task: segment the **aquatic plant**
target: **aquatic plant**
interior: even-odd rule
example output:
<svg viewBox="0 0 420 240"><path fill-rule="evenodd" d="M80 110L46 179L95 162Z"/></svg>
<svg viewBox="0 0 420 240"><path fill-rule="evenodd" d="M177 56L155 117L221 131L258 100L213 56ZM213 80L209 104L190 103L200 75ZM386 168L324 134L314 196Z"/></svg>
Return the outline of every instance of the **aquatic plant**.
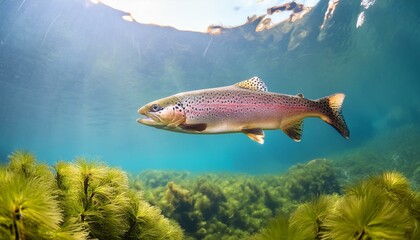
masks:
<svg viewBox="0 0 420 240"><path fill-rule="evenodd" d="M54 233L59 229L62 218L62 213L59 207L59 202L55 199L53 190L44 182L40 178L34 177L25 177L12 171L8 171L5 175L3 172L0 182L0 231L2 236L8 236L9 239L17 239L34 238L53 239Z"/></svg>
<svg viewBox="0 0 420 240"><path fill-rule="evenodd" d="M124 216L130 204L130 200L127 195L128 189L128 181L125 175L122 171L116 169L112 169L102 164L93 162L89 162L84 158L76 160L76 164L61 163L56 167L57 179L67 179L60 182L60 187L62 188L64 197L64 207L66 211L66 219L76 223L79 223L89 230L91 237L102 239L114 239L121 238L128 227L128 222Z"/></svg>
<svg viewBox="0 0 420 240"><path fill-rule="evenodd" d="M173 182L179 182L184 180L190 176L192 174L186 171L173 171L165 170L167 171L159 170L146 170L141 173L141 175L137 176L140 178L136 178L133 176L131 176L131 180L130 184L134 184L129 186L134 187L135 182L140 184L140 185L144 185L144 187L151 188L166 187L167 184L172 181ZM140 186L135 190L143 190Z"/></svg>
<svg viewBox="0 0 420 240"><path fill-rule="evenodd" d="M401 174L397 172L386 172L380 175L371 177L347 187L344 196L332 195L323 195L306 203L300 205L294 213L290 217L287 231L283 229L283 237L277 239L292 239L337 240L360 239L419 239L419 193L413 191L407 179ZM270 233L278 231L274 226L268 225L250 239L270 239Z"/></svg>
<svg viewBox="0 0 420 240"><path fill-rule="evenodd" d="M415 233L415 211L413 211L413 207L415 192L412 190L408 181L403 175L397 172L385 172L380 175L371 177L346 188L346 193L338 203L334 211L326 219L324 237L327 239L348 239L352 238L361 239L410 239Z"/></svg>
<svg viewBox="0 0 420 240"><path fill-rule="evenodd" d="M209 219L213 214L218 212L219 208L222 203L226 202L226 197L220 187L210 181L203 179L198 179L198 180L192 190L199 193L195 202L194 208L199 210L202 214L204 219Z"/></svg>
<svg viewBox="0 0 420 240"><path fill-rule="evenodd" d="M416 219L416 221L420 224L420 196L420 192L416 192L416 193L411 206L411 210L413 215ZM419 225L418 226L419 231L420 229L420 225Z"/></svg>
<svg viewBox="0 0 420 240"><path fill-rule="evenodd" d="M195 212L194 211L194 207L193 200L190 194L190 191L177 184L173 182L169 182L167 185L166 190L162 199L161 198L160 206L167 216L172 218L179 222L183 229L190 232L194 232L198 230L198 219L202 217Z"/></svg>
<svg viewBox="0 0 420 240"><path fill-rule="evenodd" d="M53 174L45 164L37 164L34 154L24 151L16 151L9 155L9 162L8 166L1 169L0 180L0 235L8 239L23 239L27 238L44 239L86 239L88 233L72 224L62 224L63 214L58 197L58 189L55 187Z"/></svg>
<svg viewBox="0 0 420 240"><path fill-rule="evenodd" d="M49 169L48 165L44 164L37 163L35 157L32 153L25 151L15 151L8 156L9 162L8 166L8 170L23 177L27 179L34 178L39 178L44 184L48 184L52 189L55 186L54 181L54 175Z"/></svg>
<svg viewBox="0 0 420 240"><path fill-rule="evenodd" d="M144 198L161 209L164 215L178 221L189 237L196 239L227 239L227 235L234 239L243 239L260 230L266 225L268 220L278 215L288 215L296 209L300 202L322 193L333 193L339 191L339 171L331 165L331 161L319 159L293 167L284 175L265 175L255 176L240 174L203 174L199 175L181 174L175 174L170 170L165 177L164 171L153 171L159 176L155 176L149 171L142 173L130 180L131 185L144 190ZM172 181L167 181L171 176L176 178ZM164 181L166 186L161 186Z"/></svg>
<svg viewBox="0 0 420 240"><path fill-rule="evenodd" d="M33 154L22 151L16 151L9 156L9 165L0 167L0 237L7 239L53 239L74 240L91 238L100 239L183 239L182 229L175 223L170 221L163 216L158 208L152 206L143 200L139 194L129 189L127 175L121 170L109 167L99 162L94 162L81 158L74 163L66 162L60 162L55 165L55 174L46 164L38 164Z"/></svg>
<svg viewBox="0 0 420 240"><path fill-rule="evenodd" d="M128 179L126 174L120 170L115 168L110 168L98 162L90 162L82 158L77 160L75 164L61 162L56 165L56 178L58 184L62 190L64 204L66 211L66 219L69 221L79 223L88 229L91 237L101 239L182 239L183 235L182 231L177 224L171 223L161 215L160 210L151 206L142 199L139 194L128 189Z"/></svg>
<svg viewBox="0 0 420 240"><path fill-rule="evenodd" d="M290 239L290 240L294 239L289 233L289 226L288 217L286 216L281 215L281 216L275 218L270 221L265 228L262 229L259 233L255 234L248 239L250 240L286 240Z"/></svg>
<svg viewBox="0 0 420 240"><path fill-rule="evenodd" d="M305 164L298 164L290 168L283 178L285 179L284 186L291 199L301 202L322 194L330 194L340 192L340 172L332 165L331 161L324 159L314 159Z"/></svg>
<svg viewBox="0 0 420 240"><path fill-rule="evenodd" d="M324 230L324 222L326 218L330 213L338 200L338 195L322 195L316 198L315 198L308 202L301 204L294 213L290 216L290 232L295 233L295 239L320 239L320 235Z"/></svg>
<svg viewBox="0 0 420 240"><path fill-rule="evenodd" d="M124 239L139 239L152 240L156 239L175 240L183 239L183 232L179 225L171 222L166 218L161 215L161 211L159 208L152 206L148 203L142 199L141 194L133 192L131 192L129 196L131 199L131 204L129 217L128 221L130 224L130 228L125 234Z"/></svg>
<svg viewBox="0 0 420 240"><path fill-rule="evenodd" d="M384 190L384 194L389 198L389 200L397 202L399 204L405 205L409 208L413 202L415 194L411 188L408 179L400 173L395 171L391 172L386 172L380 175L375 177L371 180L373 185L375 185Z"/></svg>
<svg viewBox="0 0 420 240"><path fill-rule="evenodd" d="M330 239L349 239L352 237L359 239L373 239L377 238L384 239L410 239L415 233L415 212L413 209L413 204L415 200L415 193L411 188L408 179L398 172L385 172L376 176L372 176L365 180L357 183L346 188L346 193L338 203L335 210L327 218L325 222L325 226L327 230L324 234L325 238Z"/></svg>
<svg viewBox="0 0 420 240"><path fill-rule="evenodd" d="M349 195L345 197L340 201L334 214L328 217L324 223L326 230L324 234L326 239L364 239L403 239L407 234L413 230L413 221L407 210L396 204L386 200L380 196L372 195L366 195L361 197Z"/></svg>

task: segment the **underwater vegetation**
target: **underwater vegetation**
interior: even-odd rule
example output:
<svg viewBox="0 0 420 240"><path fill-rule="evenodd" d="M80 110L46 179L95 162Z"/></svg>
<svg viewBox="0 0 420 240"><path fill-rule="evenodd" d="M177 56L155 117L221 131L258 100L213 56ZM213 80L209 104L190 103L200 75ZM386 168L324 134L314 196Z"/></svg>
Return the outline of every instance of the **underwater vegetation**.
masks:
<svg viewBox="0 0 420 240"><path fill-rule="evenodd" d="M385 172L353 184L347 187L343 195L322 195L299 206L296 211L292 213L288 221L284 221L284 216L280 216L278 220L285 224L280 228L276 224L271 224L250 238L253 240L280 239L292 239L337 240L398 239L419 239L420 232L419 192L414 191L410 186L409 181L401 174L397 172Z"/></svg>
<svg viewBox="0 0 420 240"><path fill-rule="evenodd" d="M9 156L9 165L0 167L0 239L183 239L183 232L177 223L172 222L163 216L160 210L144 201L140 193L129 189L127 175L122 171L97 162L92 162L82 158L78 159L74 162L58 162L53 169L44 164L37 163L34 154L22 151L16 151Z"/></svg>
<svg viewBox="0 0 420 240"><path fill-rule="evenodd" d="M153 205L158 206L166 217L176 220L184 230L187 238L196 239L265 239L419 239L420 194L418 190L420 185L420 162L417 158L420 154L416 137L420 134L418 126L407 125L373 138L370 142L329 159L317 159L294 165L282 174L262 175L228 174L206 174L196 175L185 172L147 171L130 178L130 187L143 191L145 199ZM391 226L396 226L396 230L391 232Z"/></svg>
<svg viewBox="0 0 420 240"><path fill-rule="evenodd" d="M15 152L9 156L10 162L8 167L2 166L0 173L0 235L4 239L24 239L29 238L50 239L59 238L66 239L66 237L74 234L80 236L81 239L88 234L81 229L81 231L71 231L80 227L76 225L60 227L63 217L63 213L57 199L58 191L54 184L54 175L49 170L48 166L41 164L36 164L34 156L26 152Z"/></svg>
<svg viewBox="0 0 420 240"><path fill-rule="evenodd" d="M385 133L384 137L401 140L393 144L381 138L331 160L319 159L297 164L280 174L252 175L243 174L211 173L194 174L183 171L169 171L149 170L136 175L128 175L120 169L109 167L103 163L80 158L70 162L61 161L51 166L38 162L33 154L23 151L16 151L10 154L8 164L0 166L0 239L175 239L235 240L240 239L262 240L267 239L310 239L321 240L368 239L420 239L420 206L418 149L414 140L408 133L416 130L407 126L393 134Z"/></svg>
<svg viewBox="0 0 420 240"><path fill-rule="evenodd" d="M257 234L256 234L249 238L249 240L271 240L288 239L289 237L289 233L288 229L289 225L288 218L285 216L280 216L276 218L275 218L270 221L269 222L266 227L261 230L262 231Z"/></svg>
<svg viewBox="0 0 420 240"><path fill-rule="evenodd" d="M340 191L340 171L333 166L330 160L318 159L305 164L298 164L291 168L284 175L266 175L256 176L241 174L205 174L195 175L184 172L162 171L153 170L144 172L130 179L130 187L144 192L144 198L154 205L159 207L164 215L178 222L184 230L188 238L195 239L245 239L265 226L268 220L279 214L291 214L301 202L321 194L332 194Z"/></svg>

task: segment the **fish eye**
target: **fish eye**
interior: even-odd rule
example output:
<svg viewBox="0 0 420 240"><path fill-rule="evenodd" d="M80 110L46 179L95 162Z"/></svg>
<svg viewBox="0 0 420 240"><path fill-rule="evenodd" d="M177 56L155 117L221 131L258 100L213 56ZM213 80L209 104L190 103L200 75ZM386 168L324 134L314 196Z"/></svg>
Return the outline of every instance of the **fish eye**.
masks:
<svg viewBox="0 0 420 240"><path fill-rule="evenodd" d="M149 110L152 112L156 112L162 109L160 105L156 104L153 104L150 108Z"/></svg>

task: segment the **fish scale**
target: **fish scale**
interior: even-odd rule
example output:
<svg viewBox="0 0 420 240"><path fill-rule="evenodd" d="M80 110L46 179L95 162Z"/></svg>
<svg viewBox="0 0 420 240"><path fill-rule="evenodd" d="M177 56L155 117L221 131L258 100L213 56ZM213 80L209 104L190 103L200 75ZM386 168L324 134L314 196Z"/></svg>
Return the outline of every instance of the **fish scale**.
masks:
<svg viewBox="0 0 420 240"><path fill-rule="evenodd" d="M203 119L200 117L216 116L224 117L228 114L233 114L229 117L237 118L242 117L246 114L261 114L265 112L269 114L273 114L272 110L280 109L294 111L304 110L308 111L312 108L316 107L311 101L294 96L288 96L271 93L258 93L256 94L252 92L248 93L240 89L235 91L236 94L232 97L226 94L215 93L211 94L204 92L192 92L182 95L188 95L185 97L179 96L180 101L182 102L188 119L196 119L196 121ZM275 112L275 114L280 115L285 114L280 112ZM193 96L198 94L200 98ZM226 90L231 92L233 90Z"/></svg>

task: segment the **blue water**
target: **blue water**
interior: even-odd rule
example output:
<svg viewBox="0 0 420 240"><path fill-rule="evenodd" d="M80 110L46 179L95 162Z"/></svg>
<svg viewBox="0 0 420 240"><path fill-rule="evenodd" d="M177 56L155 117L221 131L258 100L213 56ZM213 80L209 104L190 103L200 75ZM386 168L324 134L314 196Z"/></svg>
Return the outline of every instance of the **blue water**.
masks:
<svg viewBox="0 0 420 240"><path fill-rule="evenodd" d="M279 26L269 31L255 33L255 26L250 25L215 36L129 22L121 19L122 13L100 4L96 6L85 0L29 0L23 1L1 0L0 7L0 159L5 162L9 153L16 149L24 149L35 153L38 159L52 164L59 160L71 160L79 156L99 159L111 165L135 172L146 169L179 169L192 171L269 172L283 171L293 164L321 157L328 157L362 146L383 131L419 122L420 116L420 64L420 3L414 0L401 3L389 0L378 0L375 5L366 10L365 24L356 29L356 19L362 8L359 1L341 1L326 29L320 30L328 0L321 1L309 15L294 24ZM229 85L253 76L260 76L266 83L270 91L288 94L303 93L307 98L316 99L339 91L346 94L343 113L350 130L350 140L344 139L331 127L318 119L306 119L302 142L295 143L280 131L266 131L265 145L260 145L250 140L243 134L207 135L190 135L159 130L136 123L137 109L150 101L184 91Z"/></svg>

